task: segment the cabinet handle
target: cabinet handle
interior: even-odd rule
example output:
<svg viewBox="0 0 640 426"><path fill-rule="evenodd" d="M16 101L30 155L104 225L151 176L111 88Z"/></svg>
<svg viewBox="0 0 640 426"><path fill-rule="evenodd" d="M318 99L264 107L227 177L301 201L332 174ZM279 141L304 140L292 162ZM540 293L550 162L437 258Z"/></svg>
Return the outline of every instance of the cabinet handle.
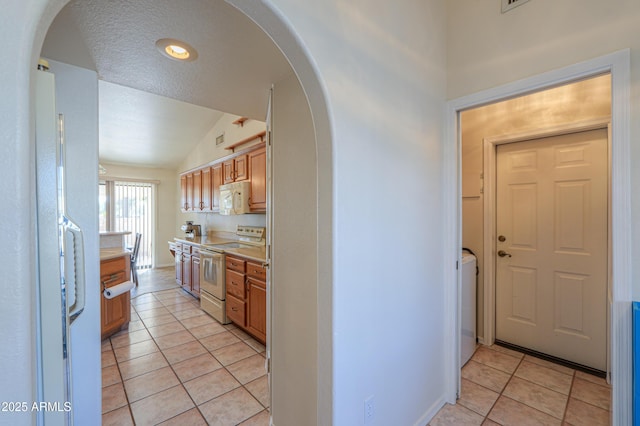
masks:
<svg viewBox="0 0 640 426"><path fill-rule="evenodd" d="M237 312L238 310L238 308L234 307L232 307L232 311Z"/></svg>

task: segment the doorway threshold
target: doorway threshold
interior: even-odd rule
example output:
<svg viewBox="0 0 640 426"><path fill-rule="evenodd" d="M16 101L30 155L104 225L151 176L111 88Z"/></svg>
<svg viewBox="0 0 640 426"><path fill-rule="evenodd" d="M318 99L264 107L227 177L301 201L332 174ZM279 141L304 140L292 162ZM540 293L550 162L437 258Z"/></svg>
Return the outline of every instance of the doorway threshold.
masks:
<svg viewBox="0 0 640 426"><path fill-rule="evenodd" d="M566 360L549 355L526 348L506 342L498 340L495 340L494 344L505 348L513 350L560 365L606 379L607 374L603 371L586 366Z"/></svg>

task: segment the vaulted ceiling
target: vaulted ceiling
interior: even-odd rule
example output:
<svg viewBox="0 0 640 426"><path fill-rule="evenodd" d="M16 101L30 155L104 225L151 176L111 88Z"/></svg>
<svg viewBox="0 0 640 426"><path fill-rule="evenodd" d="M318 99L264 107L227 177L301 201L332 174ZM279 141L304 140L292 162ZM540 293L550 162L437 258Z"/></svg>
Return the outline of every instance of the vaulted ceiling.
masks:
<svg viewBox="0 0 640 426"><path fill-rule="evenodd" d="M166 167L175 167L221 116L221 111L264 121L270 86L293 73L288 62L266 34L247 17L222 0L72 0L61 12L52 24L43 47L42 56L62 62L96 70L100 81L100 159L104 161ZM186 42L198 51L198 59L191 62L179 62L162 55L156 46L156 40L170 37Z"/></svg>

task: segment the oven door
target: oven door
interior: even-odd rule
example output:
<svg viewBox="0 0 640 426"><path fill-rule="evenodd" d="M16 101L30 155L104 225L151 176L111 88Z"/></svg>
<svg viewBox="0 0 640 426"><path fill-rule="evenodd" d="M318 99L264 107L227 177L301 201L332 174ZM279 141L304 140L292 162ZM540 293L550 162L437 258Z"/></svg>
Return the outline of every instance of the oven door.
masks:
<svg viewBox="0 0 640 426"><path fill-rule="evenodd" d="M213 252L205 249L201 249L200 256L201 256L200 273L200 281L201 291L204 291L209 294L220 300L224 300L226 291L225 286L225 255L222 253Z"/></svg>

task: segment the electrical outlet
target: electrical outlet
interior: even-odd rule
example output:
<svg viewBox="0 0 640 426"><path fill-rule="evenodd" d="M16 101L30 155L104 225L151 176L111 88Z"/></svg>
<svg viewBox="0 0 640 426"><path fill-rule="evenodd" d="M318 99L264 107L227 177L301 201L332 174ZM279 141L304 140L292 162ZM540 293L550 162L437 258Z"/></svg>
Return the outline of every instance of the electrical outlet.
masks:
<svg viewBox="0 0 640 426"><path fill-rule="evenodd" d="M375 414L374 396L371 396L365 400L364 403L364 423L365 425L369 425L373 423L373 421Z"/></svg>

